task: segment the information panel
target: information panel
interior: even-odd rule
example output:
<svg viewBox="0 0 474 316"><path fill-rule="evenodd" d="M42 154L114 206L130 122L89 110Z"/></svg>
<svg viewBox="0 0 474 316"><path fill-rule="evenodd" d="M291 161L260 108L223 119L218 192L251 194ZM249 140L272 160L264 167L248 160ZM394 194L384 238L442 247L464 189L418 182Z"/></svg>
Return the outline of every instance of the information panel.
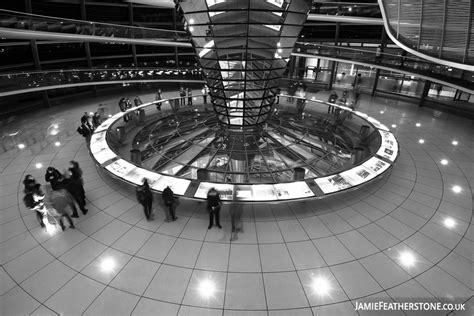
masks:
<svg viewBox="0 0 474 316"><path fill-rule="evenodd" d="M221 200L233 200L234 192L234 185L228 184L213 183L205 182L201 182L194 196L193 197L206 199L208 193L211 188L215 188L219 193Z"/></svg>
<svg viewBox="0 0 474 316"><path fill-rule="evenodd" d="M116 155L109 147L106 141L106 132L104 131L102 132L96 133L92 135L90 143L90 150L92 154L98 163L101 164L116 157Z"/></svg>
<svg viewBox="0 0 474 316"><path fill-rule="evenodd" d="M398 143L396 139L392 133L387 131L379 130L379 132L381 136L381 146L377 152L377 155L381 157L385 158L393 162L396 158L398 154Z"/></svg>
<svg viewBox="0 0 474 316"><path fill-rule="evenodd" d="M277 195L278 200L283 200L301 198L314 196L314 194L307 184L303 180L298 182L284 183L276 184L274 185Z"/></svg>

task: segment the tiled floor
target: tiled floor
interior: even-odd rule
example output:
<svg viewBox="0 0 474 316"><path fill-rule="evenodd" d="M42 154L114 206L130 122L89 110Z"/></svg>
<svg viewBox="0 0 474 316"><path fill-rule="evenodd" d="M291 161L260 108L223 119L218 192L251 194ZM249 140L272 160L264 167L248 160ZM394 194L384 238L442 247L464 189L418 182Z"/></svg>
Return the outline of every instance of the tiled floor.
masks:
<svg viewBox="0 0 474 316"><path fill-rule="evenodd" d="M405 315L403 312L377 312L355 311L356 302L422 302L465 303L469 310L454 315L472 315L473 263L472 188L474 184L474 126L473 121L386 99L363 97L361 110L391 126L401 145L401 154L391 174L380 181L362 189L327 199L303 202L245 205L244 210L244 231L236 241L230 242L230 224L227 206L222 209L223 229L207 230L205 204L182 200L177 210L179 220L165 224L162 204L155 202L156 219L148 223L135 200L133 190L110 180L97 171L90 158L83 139L74 131L82 111L94 111L99 102L108 103L114 112L117 98L90 99L24 116L16 124L31 140L24 149L12 149L0 155L0 287L2 315L131 315ZM89 213L75 220L76 228L51 235L40 229L34 214L26 209L22 203L21 180L30 173L42 181L46 167L50 165L62 170L71 159L79 161L84 172ZM445 315L449 312L405 313L409 315ZM59 134L52 136L48 132L55 123L59 125ZM150 100L151 94L141 99Z"/></svg>

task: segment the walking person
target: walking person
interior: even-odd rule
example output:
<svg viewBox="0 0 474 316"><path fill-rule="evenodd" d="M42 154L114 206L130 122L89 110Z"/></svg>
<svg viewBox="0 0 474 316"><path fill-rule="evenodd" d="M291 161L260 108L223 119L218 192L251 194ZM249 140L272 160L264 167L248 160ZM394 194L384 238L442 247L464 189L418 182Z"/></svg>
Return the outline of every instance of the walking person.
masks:
<svg viewBox="0 0 474 316"><path fill-rule="evenodd" d="M158 89L157 93L155 95L155 101L159 101L163 99L162 94L162 93L161 89ZM162 102L157 102L156 105L156 109L159 111L161 111L161 108Z"/></svg>
<svg viewBox="0 0 474 316"><path fill-rule="evenodd" d="M152 212L153 195L151 191L149 186L148 181L145 177L143 180L143 184L137 187L136 190L136 194L137 200L143 207L146 219L149 221L153 219Z"/></svg>
<svg viewBox="0 0 474 316"><path fill-rule="evenodd" d="M243 209L243 205L239 203L235 203L230 206L231 217L231 236L230 241L234 241L238 239L238 237L237 233L239 232L243 232L243 226L242 217Z"/></svg>
<svg viewBox="0 0 474 316"><path fill-rule="evenodd" d="M221 229L222 227L220 224L220 218L221 200L218 192L215 188L211 188L208 193L207 196L207 201L208 205L207 206L209 213L209 224L208 229L212 228L214 224L214 220L215 218L216 226Z"/></svg>
<svg viewBox="0 0 474 316"><path fill-rule="evenodd" d="M41 185L37 183L34 177L28 174L23 181L24 187L24 191L25 195L24 196L23 201L26 207L31 210L36 212L36 215L39 223L42 228L46 227L45 223L47 214L46 208L44 206L44 201L45 195L41 189Z"/></svg>
<svg viewBox="0 0 474 316"><path fill-rule="evenodd" d="M192 106L193 105L192 98L192 92L191 88L188 88L187 90L188 102L188 106Z"/></svg>
<svg viewBox="0 0 474 316"><path fill-rule="evenodd" d="M162 191L162 196L164 203L168 208L168 212L166 212L166 217L165 221L168 222L177 220L177 219L174 206L175 202L175 198L174 193L171 188L168 186Z"/></svg>
<svg viewBox="0 0 474 316"><path fill-rule="evenodd" d="M65 226L63 222L64 218L68 219L69 224L69 228L74 229L75 227L73 222L69 214L75 207L74 202L71 196L67 191L63 189L55 191L50 188L49 191L47 186L48 199L52 207L54 208L55 212L53 210L51 213L52 217L53 215L63 231L65 230Z"/></svg>

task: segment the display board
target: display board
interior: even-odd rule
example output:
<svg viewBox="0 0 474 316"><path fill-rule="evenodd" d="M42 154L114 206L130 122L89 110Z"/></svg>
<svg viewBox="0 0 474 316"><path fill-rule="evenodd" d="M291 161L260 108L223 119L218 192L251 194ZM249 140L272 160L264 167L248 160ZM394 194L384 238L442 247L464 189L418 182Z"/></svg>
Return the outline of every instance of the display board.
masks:
<svg viewBox="0 0 474 316"><path fill-rule="evenodd" d="M392 133L387 131L379 130L379 132L381 136L381 145L379 149L376 154L379 156L389 160L393 162L396 158L398 155L398 143L396 139Z"/></svg>
<svg viewBox="0 0 474 316"><path fill-rule="evenodd" d="M208 191L214 187L220 194L222 201L265 201L288 200L312 197L323 195L338 192L361 185L379 176L389 169L399 154L399 146L395 137L384 124L364 113L353 111L359 116L364 119L377 129L381 138L381 144L376 152L376 156L371 157L361 164L339 173L306 181L313 181L320 190L313 191L305 181L297 181L285 183L273 184L232 184L205 182L200 182L196 191L190 190L189 194L196 198L206 199ZM188 179L184 179L154 172L140 167L119 157L107 144L107 133L113 124L123 116L125 112L119 112L101 124L95 131L91 137L90 150L93 157L103 168L115 176L135 185L142 184L145 177L151 188L156 191L163 191L168 185L176 195L185 195L192 182ZM143 105L127 110L131 112L148 105ZM339 108L351 111L345 107Z"/></svg>

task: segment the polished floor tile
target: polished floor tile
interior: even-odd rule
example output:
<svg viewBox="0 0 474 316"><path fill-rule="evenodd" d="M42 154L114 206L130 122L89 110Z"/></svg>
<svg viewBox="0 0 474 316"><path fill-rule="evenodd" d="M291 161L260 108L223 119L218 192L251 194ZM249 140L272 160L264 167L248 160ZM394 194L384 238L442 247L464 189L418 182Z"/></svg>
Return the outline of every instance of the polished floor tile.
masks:
<svg viewBox="0 0 474 316"><path fill-rule="evenodd" d="M26 115L19 127L32 125L35 132L23 150L16 148L0 154L0 272L1 314L10 315L240 315L270 316L285 315L373 315L367 311L355 311L356 302L466 302L472 293L472 277L474 229L472 223L472 200L474 149L472 121L442 113L434 118L432 110L397 101L363 95L360 109L388 125L397 124L392 130L400 142L400 155L390 175L365 187L321 200L246 204L242 215L244 231L231 241L229 206L224 204L222 211L222 228L207 229L208 218L205 203L181 199L177 208L178 220L170 223L164 222L164 207L158 194L154 201L155 220L147 221L133 189L105 176L91 160L84 141L74 130L80 115L95 108L98 101L116 105L118 96L78 101L65 108L55 107ZM21 182L26 174L32 174L43 184L45 167L51 165L62 170L73 159L79 161L83 170L89 213L73 220L77 229L48 233L40 228L35 215L22 204ZM53 116L61 120L60 147L53 146L54 139L43 135ZM406 311L406 315L446 315L434 313L429 314ZM327 100L327 92L321 91L315 97ZM455 184L463 188L458 194L452 190ZM417 138L425 138L425 144L418 144ZM451 144L453 138L459 141L458 147ZM448 165L441 164L441 159L448 159ZM43 167L37 170L36 163L42 163ZM401 315L396 312L379 315ZM151 100L153 95L142 96ZM472 315L472 302L468 306Z"/></svg>

